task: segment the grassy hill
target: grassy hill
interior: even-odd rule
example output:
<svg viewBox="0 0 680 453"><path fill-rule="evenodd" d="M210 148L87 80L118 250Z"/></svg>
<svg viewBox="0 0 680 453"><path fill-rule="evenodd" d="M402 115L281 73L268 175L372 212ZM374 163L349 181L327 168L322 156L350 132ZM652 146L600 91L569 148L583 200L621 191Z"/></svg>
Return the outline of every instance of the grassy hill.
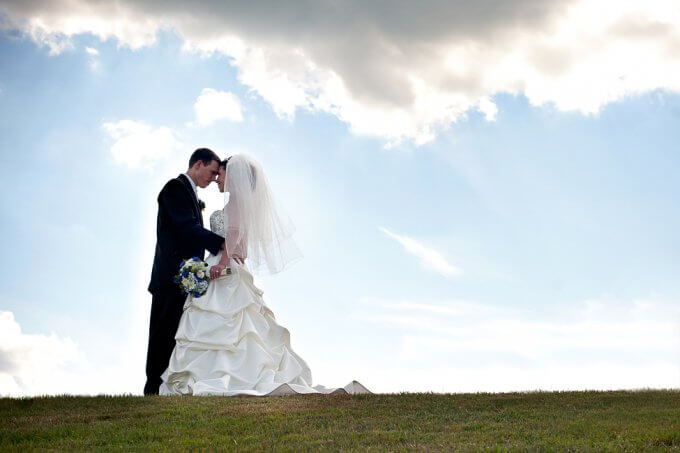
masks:
<svg viewBox="0 0 680 453"><path fill-rule="evenodd" d="M262 398L246 397L52 397L21 399L0 399L0 451L53 450L226 450L431 450L477 450L483 448L573 450L680 450L680 391L553 392L491 394L397 394L342 396L291 396Z"/></svg>

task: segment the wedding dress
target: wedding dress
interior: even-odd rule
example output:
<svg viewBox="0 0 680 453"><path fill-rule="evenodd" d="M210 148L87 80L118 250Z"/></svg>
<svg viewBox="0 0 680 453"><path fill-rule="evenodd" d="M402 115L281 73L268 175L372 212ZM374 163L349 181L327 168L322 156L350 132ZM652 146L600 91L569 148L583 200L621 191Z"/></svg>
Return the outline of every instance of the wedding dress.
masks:
<svg viewBox="0 0 680 453"><path fill-rule="evenodd" d="M175 339L176 343L167 370L163 373L160 394L219 395L252 395L256 396L294 394L329 393L371 393L362 385L355 380L342 388L329 388L319 385L312 385L311 371L308 365L291 347L289 330L277 324L273 313L262 298L263 292L254 285L252 273L232 259L229 265L232 273L211 281L206 293L198 299L188 295ZM216 211L210 218L211 230L224 237L224 211ZM211 256L205 260L210 266L219 262L221 255Z"/></svg>

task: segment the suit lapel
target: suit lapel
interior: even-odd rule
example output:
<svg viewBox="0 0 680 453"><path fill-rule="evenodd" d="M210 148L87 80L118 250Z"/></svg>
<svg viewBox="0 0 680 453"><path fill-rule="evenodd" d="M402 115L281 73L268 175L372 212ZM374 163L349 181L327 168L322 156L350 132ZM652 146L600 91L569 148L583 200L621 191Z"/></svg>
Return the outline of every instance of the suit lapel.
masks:
<svg viewBox="0 0 680 453"><path fill-rule="evenodd" d="M181 174L177 177L183 183L185 188L187 189L191 196L194 203L194 210L198 217L201 226L203 226L203 221L202 214L199 207L197 195L192 186L186 175Z"/></svg>

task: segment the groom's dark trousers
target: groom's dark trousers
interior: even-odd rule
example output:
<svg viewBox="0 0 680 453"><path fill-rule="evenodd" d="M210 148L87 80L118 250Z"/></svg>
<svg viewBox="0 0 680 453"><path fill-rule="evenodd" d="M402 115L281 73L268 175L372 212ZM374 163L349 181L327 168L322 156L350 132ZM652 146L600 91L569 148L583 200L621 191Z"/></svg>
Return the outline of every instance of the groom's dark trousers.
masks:
<svg viewBox="0 0 680 453"><path fill-rule="evenodd" d="M193 257L203 258L205 249L216 255L224 243L224 238L204 228L196 195L186 175L181 175L165 184L158 197L157 240L150 284L148 289L152 295L152 302L146 368L147 380L144 389L144 394L158 394L162 374L167 367L175 342L174 337L178 327L186 297L173 281L173 277L178 273L181 261Z"/></svg>

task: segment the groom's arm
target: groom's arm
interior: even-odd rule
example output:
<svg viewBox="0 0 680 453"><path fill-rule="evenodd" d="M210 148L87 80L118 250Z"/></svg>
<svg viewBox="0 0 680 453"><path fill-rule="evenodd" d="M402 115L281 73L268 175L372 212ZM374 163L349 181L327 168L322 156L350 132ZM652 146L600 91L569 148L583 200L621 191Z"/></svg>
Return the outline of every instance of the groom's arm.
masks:
<svg viewBox="0 0 680 453"><path fill-rule="evenodd" d="M190 195L179 181L170 181L163 189L159 195L158 199L159 205L168 215L171 221L180 235L190 241L195 242L205 249L209 250L212 254L216 255L224 245L224 238L202 227L192 208L193 201Z"/></svg>

